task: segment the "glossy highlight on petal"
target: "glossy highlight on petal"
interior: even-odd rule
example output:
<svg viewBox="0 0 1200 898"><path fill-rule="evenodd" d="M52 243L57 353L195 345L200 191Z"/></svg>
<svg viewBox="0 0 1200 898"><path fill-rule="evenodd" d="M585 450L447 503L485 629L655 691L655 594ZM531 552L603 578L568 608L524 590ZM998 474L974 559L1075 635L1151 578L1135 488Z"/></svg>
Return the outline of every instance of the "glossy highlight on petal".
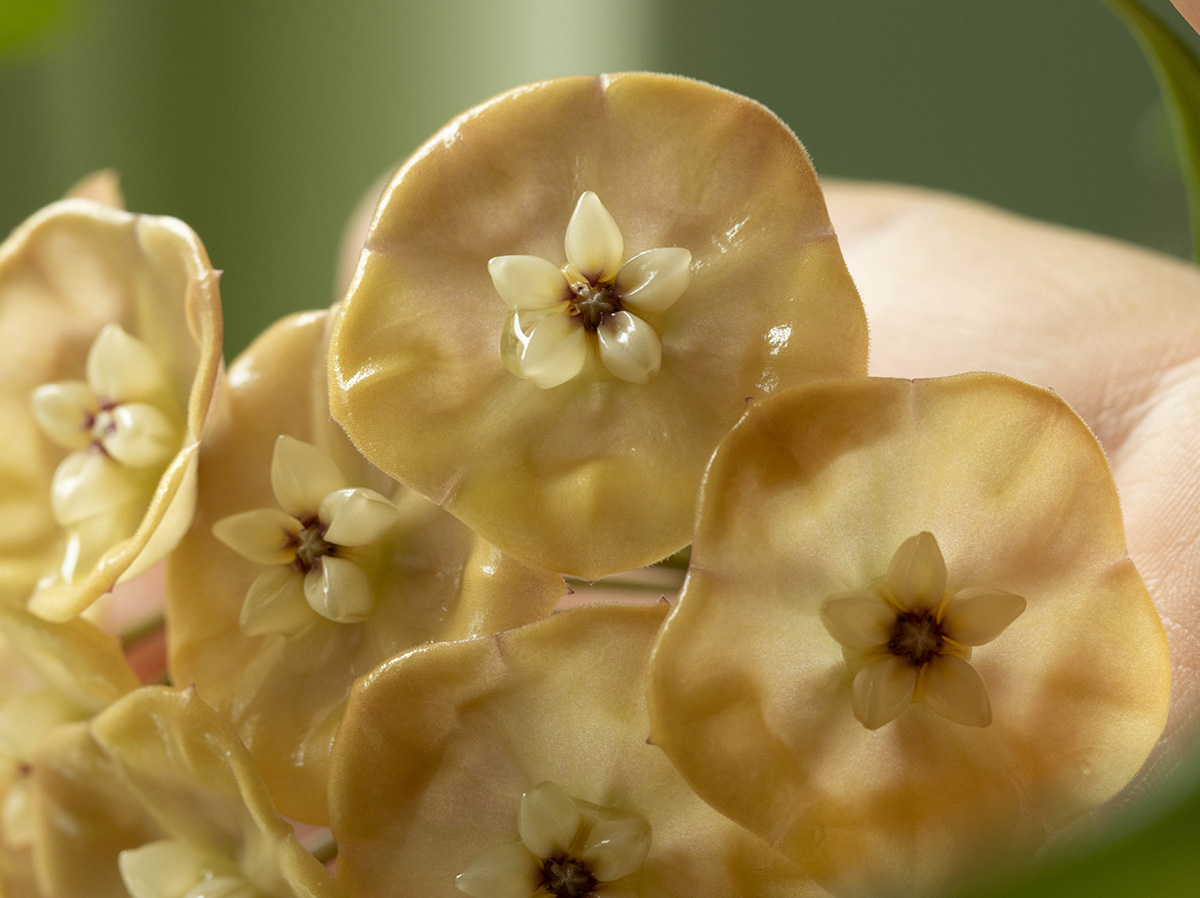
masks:
<svg viewBox="0 0 1200 898"><path fill-rule="evenodd" d="M626 310L613 315L597 329L600 359L609 372L622 380L637 384L647 384L660 370L662 359L662 347L658 335L650 325Z"/></svg>
<svg viewBox="0 0 1200 898"><path fill-rule="evenodd" d="M691 253L685 248L651 248L626 261L615 278L615 286L623 305L637 312L660 312L672 306L683 294L690 280Z"/></svg>
<svg viewBox="0 0 1200 898"><path fill-rule="evenodd" d="M574 801L559 787L551 782L544 782L525 792L521 799L517 825L522 842L534 854L542 858L565 853L575 840L584 819Z"/></svg>
<svg viewBox="0 0 1200 898"><path fill-rule="evenodd" d="M565 244L565 254L568 262L593 284L600 281L610 281L615 278L623 260L624 242L617 223L594 192L586 191L580 196L566 229Z"/></svg>
<svg viewBox="0 0 1200 898"><path fill-rule="evenodd" d="M385 497L370 489L356 488L331 492L322 500L318 510L318 518L326 524L325 538L328 542L341 546L353 547L367 545L379 539L396 524L399 518L398 509Z"/></svg>

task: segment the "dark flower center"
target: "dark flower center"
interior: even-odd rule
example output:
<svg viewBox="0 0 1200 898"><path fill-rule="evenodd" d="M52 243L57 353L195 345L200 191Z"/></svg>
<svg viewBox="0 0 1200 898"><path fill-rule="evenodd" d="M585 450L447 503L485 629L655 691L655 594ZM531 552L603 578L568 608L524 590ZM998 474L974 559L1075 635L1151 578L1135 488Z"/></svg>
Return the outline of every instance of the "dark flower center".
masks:
<svg viewBox="0 0 1200 898"><path fill-rule="evenodd" d="M302 522L303 526L296 539L296 555L297 561L302 571L306 573L311 570L322 557L334 554L335 546L324 539L325 529L318 519L313 518Z"/></svg>
<svg viewBox="0 0 1200 898"><path fill-rule="evenodd" d="M598 885L588 865L567 855L558 855L547 859L543 862L541 874L542 880L540 885L556 898L587 898Z"/></svg>
<svg viewBox="0 0 1200 898"><path fill-rule="evenodd" d="M570 288L575 298L570 303L572 314L579 316L585 329L591 331L596 331L605 320L622 309L620 301L613 291L613 284L606 285L602 283L593 284L585 279L571 284Z"/></svg>
<svg viewBox="0 0 1200 898"><path fill-rule="evenodd" d="M943 650L945 633L931 610L905 612L898 615L889 640L888 647L893 654L905 658L916 667L922 665L939 653Z"/></svg>

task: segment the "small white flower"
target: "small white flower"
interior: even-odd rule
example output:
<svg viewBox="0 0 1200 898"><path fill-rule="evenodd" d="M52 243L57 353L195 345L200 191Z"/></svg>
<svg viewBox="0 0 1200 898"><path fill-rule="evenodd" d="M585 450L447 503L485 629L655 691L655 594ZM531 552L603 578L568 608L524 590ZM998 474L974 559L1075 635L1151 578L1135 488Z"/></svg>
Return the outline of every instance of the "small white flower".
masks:
<svg viewBox="0 0 1200 898"><path fill-rule="evenodd" d="M926 530L904 541L894 555L885 576L865 589L836 594L825 601L819 613L827 630L843 647L843 653L855 676L851 695L855 717L869 729L875 730L898 717L911 703L922 701L946 719L973 727L991 724L991 710L985 683L969 661L973 647L993 641L1025 610L1025 598L999 589L967 587L952 595L946 592L947 569L935 537Z"/></svg>
<svg viewBox="0 0 1200 898"><path fill-rule="evenodd" d="M336 464L318 448L283 434L277 439L272 461L272 486L279 509L256 509L219 520L212 529L215 536L246 559L269 566L249 587L241 617L241 628L248 636L274 632L293 633L312 621L312 611L334 622L349 623L365 619L374 611L374 593L368 573L363 569L367 547L386 536L400 517L395 505L373 489L353 488Z"/></svg>
<svg viewBox="0 0 1200 898"><path fill-rule="evenodd" d="M582 193L566 229L565 242L566 265L561 268L542 258L528 255L497 256L487 266L498 294L511 308L502 337L501 352L509 369L546 390L579 376L594 353L606 370L616 378L638 384L647 383L661 369L662 349L659 334L646 318L672 306L688 286L692 253L682 248L652 248L624 262L624 242L619 227L594 192Z"/></svg>
<svg viewBox="0 0 1200 898"><path fill-rule="evenodd" d="M457 889L475 898L616 898L630 894L619 881L640 869L650 851L651 831L649 823L639 816L603 809L575 801L553 782L543 782L523 794L516 824L520 840L498 844L477 855L455 881Z"/></svg>

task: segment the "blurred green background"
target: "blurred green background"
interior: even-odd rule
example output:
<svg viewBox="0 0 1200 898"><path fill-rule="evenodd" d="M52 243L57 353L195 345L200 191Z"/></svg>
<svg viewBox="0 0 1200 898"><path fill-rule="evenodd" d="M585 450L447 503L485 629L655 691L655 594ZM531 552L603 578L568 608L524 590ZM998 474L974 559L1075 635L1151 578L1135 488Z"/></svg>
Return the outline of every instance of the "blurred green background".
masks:
<svg viewBox="0 0 1200 898"><path fill-rule="evenodd" d="M417 0L332 3L309 0L0 0L0 234L90 172L110 165L120 170L130 209L179 216L199 232L222 276L229 357L283 313L330 304L341 228L365 190L454 114L518 83L564 74L649 68L695 76L754 97L777 111L807 145L821 175L903 181L969 194L1024 213L1109 234L1182 256L1190 250L1185 199L1155 81L1135 42L1099 0L751 0ZM988 895L1200 895L1200 810L1195 771L1183 775L1148 826L1139 818L1113 847L1092 848ZM1200 44L1167 0L1148 0L1148 6Z"/></svg>

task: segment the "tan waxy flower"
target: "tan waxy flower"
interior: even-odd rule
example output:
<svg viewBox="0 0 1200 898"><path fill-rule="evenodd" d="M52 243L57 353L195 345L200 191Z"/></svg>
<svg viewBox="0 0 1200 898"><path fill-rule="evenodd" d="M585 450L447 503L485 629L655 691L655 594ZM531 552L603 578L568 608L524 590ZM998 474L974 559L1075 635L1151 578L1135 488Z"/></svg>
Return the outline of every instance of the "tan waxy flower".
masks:
<svg viewBox="0 0 1200 898"><path fill-rule="evenodd" d="M645 683L650 646L668 606L593 606L560 613L550 619L488 638L423 647L384 665L357 683L337 745L331 783L333 831L339 845L338 874L349 895L412 894L440 898L719 898L812 898L827 894L759 839L713 811L688 788L659 749L647 742Z"/></svg>
<svg viewBox="0 0 1200 898"><path fill-rule="evenodd" d="M846 271L805 149L772 113L750 100L695 81L659 75L634 74L556 80L520 88L464 113L408 160L387 187L331 341L331 410L361 451L378 467L444 506L503 549L537 566L590 579L656 562L689 542L702 469L717 442L743 412L746 401L816 377L865 374L866 327L860 304Z"/></svg>
<svg viewBox="0 0 1200 898"><path fill-rule="evenodd" d="M319 825L327 821L327 777L330 752L353 681L385 660L422 642L469 637L519 625L546 616L567 589L559 577L525 567L479 538L454 517L411 490L404 489L364 460L329 418L325 387L328 313L290 316L269 329L230 368L225 416L204 443L197 522L168 562L168 604L172 630L170 669L175 682L195 683L203 696L231 720L261 769L277 805L290 817Z"/></svg>
<svg viewBox="0 0 1200 898"><path fill-rule="evenodd" d="M148 687L128 695L87 724L59 729L46 743L35 773L37 848L48 892L59 898L338 898L341 893L331 875L298 843L290 825L278 817L252 761L227 722L199 700L194 692Z"/></svg>
<svg viewBox="0 0 1200 898"><path fill-rule="evenodd" d="M65 620L78 614L117 583L137 575L166 554L188 526L194 502L197 448L219 371L221 326L215 274L197 237L177 220L133 215L98 202L76 199L51 205L19 227L0 249L0 338L8 349L0 363L0 414L5 430L5 461L0 473L0 590L28 601L32 610L48 619Z"/></svg>
<svg viewBox="0 0 1200 898"><path fill-rule="evenodd" d="M1001 859L1021 856L1051 832L1112 797L1136 774L1161 731L1168 707L1169 671L1163 627L1126 552L1116 494L1101 449L1083 422L1053 394L999 375L975 374L933 381L863 380L816 384L755 404L717 452L706 477L688 582L655 650L651 687L653 736L703 797L802 864L835 894L928 894Z"/></svg>

